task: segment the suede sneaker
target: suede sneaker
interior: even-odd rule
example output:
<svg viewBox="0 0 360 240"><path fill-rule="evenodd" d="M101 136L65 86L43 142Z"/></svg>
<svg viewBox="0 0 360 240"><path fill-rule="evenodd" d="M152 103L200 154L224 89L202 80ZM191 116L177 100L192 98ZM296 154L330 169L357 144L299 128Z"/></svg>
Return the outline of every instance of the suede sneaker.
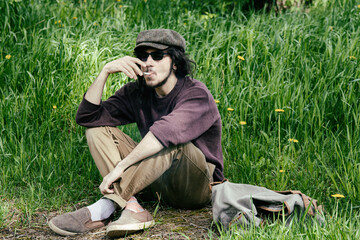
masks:
<svg viewBox="0 0 360 240"><path fill-rule="evenodd" d="M112 237L120 237L125 235L152 227L155 223L150 213L146 210L137 213L127 209L125 209L118 220L113 222L107 227L106 232L107 236Z"/></svg>
<svg viewBox="0 0 360 240"><path fill-rule="evenodd" d="M49 221L48 226L55 232L60 235L66 236L70 236L85 232L106 226L110 221L111 217L105 220L101 221L92 221L90 211L86 206L80 209L73 212L67 213L57 216Z"/></svg>

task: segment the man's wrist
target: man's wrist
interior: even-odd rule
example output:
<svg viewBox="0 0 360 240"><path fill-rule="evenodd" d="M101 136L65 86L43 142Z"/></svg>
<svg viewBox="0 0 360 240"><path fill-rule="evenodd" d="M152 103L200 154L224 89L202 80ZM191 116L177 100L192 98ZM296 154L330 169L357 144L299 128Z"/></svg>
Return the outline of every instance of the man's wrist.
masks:
<svg viewBox="0 0 360 240"><path fill-rule="evenodd" d="M126 169L124 165L124 159L118 163L117 164L115 167L115 168L118 172L120 169L120 171L124 171Z"/></svg>
<svg viewBox="0 0 360 240"><path fill-rule="evenodd" d="M110 74L110 70L106 67L108 66L106 64L102 69L100 73L102 75L107 78Z"/></svg>

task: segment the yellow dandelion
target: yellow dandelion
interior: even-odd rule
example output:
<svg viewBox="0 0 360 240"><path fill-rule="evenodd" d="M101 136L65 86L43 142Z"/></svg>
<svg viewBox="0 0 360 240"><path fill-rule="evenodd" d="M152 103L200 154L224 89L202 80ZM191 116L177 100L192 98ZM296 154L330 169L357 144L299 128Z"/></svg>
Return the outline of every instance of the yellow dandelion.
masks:
<svg viewBox="0 0 360 240"><path fill-rule="evenodd" d="M73 20L77 20L77 17L75 16L74 15Z"/></svg>
<svg viewBox="0 0 360 240"><path fill-rule="evenodd" d="M94 22L93 24L94 26L98 26L100 25L96 22Z"/></svg>
<svg viewBox="0 0 360 240"><path fill-rule="evenodd" d="M285 111L282 109L275 109L275 112L282 113Z"/></svg>
<svg viewBox="0 0 360 240"><path fill-rule="evenodd" d="M55 24L58 24L57 20L56 22L55 20Z"/></svg>
<svg viewBox="0 0 360 240"><path fill-rule="evenodd" d="M121 2L121 0L117 0L117 2Z"/></svg>
<svg viewBox="0 0 360 240"><path fill-rule="evenodd" d="M57 109L57 106L55 105L53 105L53 109Z"/></svg>
<svg viewBox="0 0 360 240"><path fill-rule="evenodd" d="M119 5L119 8L122 8L123 6L124 5Z"/></svg>
<svg viewBox="0 0 360 240"><path fill-rule="evenodd" d="M349 56L349 59L352 60L356 60L356 57L354 56Z"/></svg>
<svg viewBox="0 0 360 240"><path fill-rule="evenodd" d="M145 4L147 1L148 0L144 0Z"/></svg>
<svg viewBox="0 0 360 240"><path fill-rule="evenodd" d="M295 143L298 143L299 141L297 139L293 139L294 144Z"/></svg>
<svg viewBox="0 0 360 240"><path fill-rule="evenodd" d="M9 54L4 57L8 60L11 58L11 55Z"/></svg>
<svg viewBox="0 0 360 240"><path fill-rule="evenodd" d="M360 3L357 7L360 9Z"/></svg>
<svg viewBox="0 0 360 240"><path fill-rule="evenodd" d="M290 138L289 141L290 142L298 143L299 141L296 139Z"/></svg>
<svg viewBox="0 0 360 240"><path fill-rule="evenodd" d="M240 123L239 121L240 125L246 125L247 124L246 121L240 121Z"/></svg>
<svg viewBox="0 0 360 240"><path fill-rule="evenodd" d="M333 31L334 28L331 26L329 28L330 31Z"/></svg>
<svg viewBox="0 0 360 240"><path fill-rule="evenodd" d="M220 103L220 101L219 100L215 100L214 99L215 103Z"/></svg>
<svg viewBox="0 0 360 240"><path fill-rule="evenodd" d="M331 196L331 197L338 198L345 198L344 195L340 194L334 194L332 195Z"/></svg>
<svg viewBox="0 0 360 240"><path fill-rule="evenodd" d="M238 58L238 59L242 61L246 60L241 56L240 55L236 57Z"/></svg>
<svg viewBox="0 0 360 240"><path fill-rule="evenodd" d="M61 20L58 20L58 23L61 23Z"/></svg>
<svg viewBox="0 0 360 240"><path fill-rule="evenodd" d="M234 111L234 109L232 108L227 108L227 110L231 112L232 111Z"/></svg>
<svg viewBox="0 0 360 240"><path fill-rule="evenodd" d="M86 1L88 0L84 0L84 3L88 2Z"/></svg>
<svg viewBox="0 0 360 240"><path fill-rule="evenodd" d="M284 173L286 171L282 169L278 171L281 173Z"/></svg>

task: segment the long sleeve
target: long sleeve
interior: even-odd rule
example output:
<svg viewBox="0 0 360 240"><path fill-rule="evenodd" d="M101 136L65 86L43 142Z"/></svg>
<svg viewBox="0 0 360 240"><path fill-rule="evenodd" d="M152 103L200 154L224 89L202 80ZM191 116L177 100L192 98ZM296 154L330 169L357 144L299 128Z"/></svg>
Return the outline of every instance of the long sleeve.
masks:
<svg viewBox="0 0 360 240"><path fill-rule="evenodd" d="M93 104L88 101L84 98L80 104L76 116L76 121L79 125L87 127L110 126L116 126L123 125L134 122L134 112L131 104L129 100L127 95L127 91L129 91L129 84L127 84L115 93L115 94L105 101L101 102L100 105Z"/></svg>

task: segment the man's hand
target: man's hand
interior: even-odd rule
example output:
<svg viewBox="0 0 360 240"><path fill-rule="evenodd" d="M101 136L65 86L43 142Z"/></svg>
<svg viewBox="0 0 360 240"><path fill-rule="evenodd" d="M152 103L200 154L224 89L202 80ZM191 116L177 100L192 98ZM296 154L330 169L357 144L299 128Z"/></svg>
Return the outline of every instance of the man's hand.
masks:
<svg viewBox="0 0 360 240"><path fill-rule="evenodd" d="M125 158L121 160L111 172L104 177L102 182L99 188L102 194L108 194L115 193L111 186L115 181L119 179L125 170L136 163L161 151L164 147L154 135L149 131L139 143Z"/></svg>
<svg viewBox="0 0 360 240"><path fill-rule="evenodd" d="M116 73L118 72L122 72L128 76L130 78L137 79L137 75L138 75L142 76L143 74L141 70L138 65L145 67L146 67L146 64L137 58L132 57L128 56L124 56L126 57L123 57L108 63L104 66L103 70L108 74Z"/></svg>
<svg viewBox="0 0 360 240"><path fill-rule="evenodd" d="M124 170L121 166L121 164L118 164L113 170L104 177L102 182L99 187L100 190L103 195L107 194L111 194L115 192L114 191L112 188L112 184L118 179L119 179Z"/></svg>

